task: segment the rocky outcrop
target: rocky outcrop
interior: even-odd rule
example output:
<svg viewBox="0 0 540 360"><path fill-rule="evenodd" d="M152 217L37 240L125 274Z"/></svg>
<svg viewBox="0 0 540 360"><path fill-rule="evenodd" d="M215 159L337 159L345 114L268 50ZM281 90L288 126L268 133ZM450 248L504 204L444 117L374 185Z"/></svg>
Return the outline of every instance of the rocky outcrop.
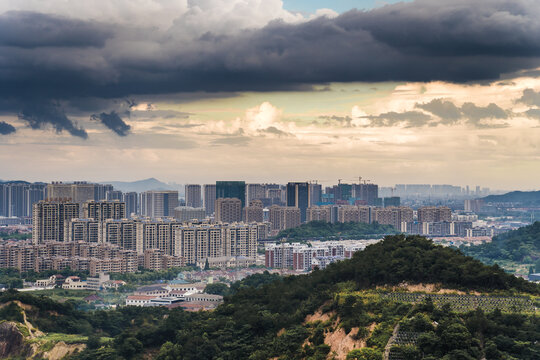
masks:
<svg viewBox="0 0 540 360"><path fill-rule="evenodd" d="M7 321L0 323L0 358L6 358L14 356L25 357L31 352L31 348L25 342L25 337L18 328L16 323Z"/></svg>

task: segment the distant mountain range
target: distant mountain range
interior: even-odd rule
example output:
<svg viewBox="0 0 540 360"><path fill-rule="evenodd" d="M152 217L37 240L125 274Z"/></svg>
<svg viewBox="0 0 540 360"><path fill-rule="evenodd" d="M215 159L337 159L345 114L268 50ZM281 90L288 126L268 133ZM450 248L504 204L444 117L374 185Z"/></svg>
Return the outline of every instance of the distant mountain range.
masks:
<svg viewBox="0 0 540 360"><path fill-rule="evenodd" d="M505 194L499 195L492 195L482 198L486 203L490 202L499 203L508 202L528 204L540 204L540 191L531 191L527 192L519 191L514 191Z"/></svg>
<svg viewBox="0 0 540 360"><path fill-rule="evenodd" d="M109 184L113 185L116 190L120 190L124 192L142 192L152 190L184 190L176 184L172 185L162 182L154 178L149 178L147 179L129 182L121 181L114 181L100 182L103 184Z"/></svg>

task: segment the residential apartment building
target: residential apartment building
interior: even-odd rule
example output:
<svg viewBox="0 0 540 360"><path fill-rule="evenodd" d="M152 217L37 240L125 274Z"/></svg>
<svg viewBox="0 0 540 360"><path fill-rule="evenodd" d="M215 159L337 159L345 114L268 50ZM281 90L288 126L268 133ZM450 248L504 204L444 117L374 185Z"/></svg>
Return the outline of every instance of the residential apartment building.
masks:
<svg viewBox="0 0 540 360"><path fill-rule="evenodd" d="M306 211L306 220L307 222L314 221L324 221L330 223L332 220L331 214L332 216L331 207L329 206L311 206L313 207L309 207Z"/></svg>
<svg viewBox="0 0 540 360"><path fill-rule="evenodd" d="M244 214L243 218L245 222L249 223L252 222L263 222L263 204L261 200L251 200L248 207L244 208Z"/></svg>
<svg viewBox="0 0 540 360"><path fill-rule="evenodd" d="M242 219L242 201L237 198L217 198L215 205L215 220L218 222L229 223L236 222L240 222Z"/></svg>
<svg viewBox="0 0 540 360"><path fill-rule="evenodd" d="M166 190L168 191L147 191L140 194L141 215L153 218L158 218L172 216L174 215L174 210L178 205L178 191Z"/></svg>
<svg viewBox="0 0 540 360"><path fill-rule="evenodd" d="M185 198L186 206L188 207L197 208L201 208L202 206L201 185L195 184L189 184L185 185Z"/></svg>
<svg viewBox="0 0 540 360"><path fill-rule="evenodd" d="M64 241L65 237L65 229L71 219L79 218L79 203L51 201L41 201L34 204L33 209L32 224L33 228L32 237L34 244L39 244L51 241Z"/></svg>
<svg viewBox="0 0 540 360"><path fill-rule="evenodd" d="M417 210L417 216L419 222L448 222L452 221L452 213L449 207L442 206L440 207L422 207Z"/></svg>
<svg viewBox="0 0 540 360"><path fill-rule="evenodd" d="M216 192L216 185L214 184L206 184L203 186L204 192L204 206L206 213L206 215L210 216L210 215L214 214L215 210Z"/></svg>

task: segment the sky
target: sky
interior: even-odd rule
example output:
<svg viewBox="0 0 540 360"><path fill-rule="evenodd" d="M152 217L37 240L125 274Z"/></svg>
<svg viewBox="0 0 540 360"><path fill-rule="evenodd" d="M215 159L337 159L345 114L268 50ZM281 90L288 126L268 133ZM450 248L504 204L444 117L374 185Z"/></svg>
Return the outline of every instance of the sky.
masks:
<svg viewBox="0 0 540 360"><path fill-rule="evenodd" d="M60 0L3 0L0 4L0 179L22 179L31 181L80 180L96 181L133 180L154 177L166 182L197 183L239 179L251 182L279 182L315 180L327 184L364 178L384 186L403 183L478 185L499 189L537 189L540 176L540 21L540 3L533 0L440 1L436 0L397 1L205 0L95 0L91 2Z"/></svg>

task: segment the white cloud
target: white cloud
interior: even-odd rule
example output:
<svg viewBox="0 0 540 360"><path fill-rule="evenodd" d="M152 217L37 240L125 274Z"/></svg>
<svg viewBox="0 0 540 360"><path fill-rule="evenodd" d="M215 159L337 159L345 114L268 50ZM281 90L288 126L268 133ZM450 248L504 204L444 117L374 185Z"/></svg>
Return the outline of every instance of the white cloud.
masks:
<svg viewBox="0 0 540 360"><path fill-rule="evenodd" d="M71 0L3 0L0 4L0 14L9 11L32 11L59 15L74 18L137 26L146 26L164 29L170 29L177 36L199 36L207 32L212 32L219 35L232 33L246 28L251 29L263 27L273 20L279 20L290 23L296 23L322 16L333 17L339 15L331 9L318 9L316 13L306 17L299 13L295 13L285 10L281 0L93 0L89 1Z"/></svg>

